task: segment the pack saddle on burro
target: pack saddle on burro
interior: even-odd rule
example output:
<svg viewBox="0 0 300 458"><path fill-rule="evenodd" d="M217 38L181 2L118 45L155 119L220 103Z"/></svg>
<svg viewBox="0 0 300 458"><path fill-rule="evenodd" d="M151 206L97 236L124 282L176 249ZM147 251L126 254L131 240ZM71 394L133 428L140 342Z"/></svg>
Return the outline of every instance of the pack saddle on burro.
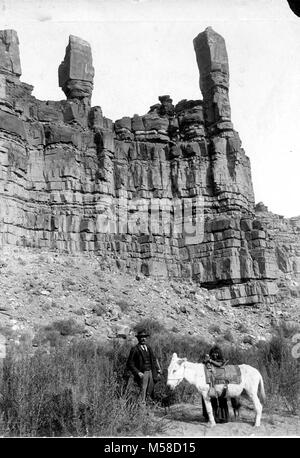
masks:
<svg viewBox="0 0 300 458"><path fill-rule="evenodd" d="M185 380L189 383L195 386L202 396L206 407L211 427L216 424L213 413L211 401L211 397L221 397L226 389L226 396L232 398L238 398L244 391L253 402L256 414L254 426L260 426L262 411L262 405L258 396L259 388L260 390L260 395L263 401L265 400L265 395L263 379L259 371L255 368L246 364L232 366L230 365L224 367L224 374L220 376L220 372L216 372L214 383L211 383L211 379L204 363L194 363L187 361L187 358L180 358L174 352L168 370L167 386L173 390L181 381Z"/></svg>

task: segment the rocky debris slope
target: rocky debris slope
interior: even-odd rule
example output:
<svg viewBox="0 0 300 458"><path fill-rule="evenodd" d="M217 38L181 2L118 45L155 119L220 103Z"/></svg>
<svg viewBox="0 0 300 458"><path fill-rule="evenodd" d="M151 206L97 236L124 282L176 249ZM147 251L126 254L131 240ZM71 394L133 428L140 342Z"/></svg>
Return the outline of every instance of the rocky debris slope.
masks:
<svg viewBox="0 0 300 458"><path fill-rule="evenodd" d="M246 348L271 336L273 325L280 320L300 322L298 311L299 299L292 299L288 302L271 306L236 308L223 306L211 292L190 281L168 281L164 279L157 280L150 277L123 274L109 258L102 258L93 254L64 254L54 251L27 248L7 247L2 250L0 261L0 335L5 337L7 341L23 348L23 345L54 345L58 343L58 339L79 336L87 339L94 338L105 342L115 338L135 342L134 326L149 319L171 333L191 336L203 339L210 343L219 342L223 346L235 344Z"/></svg>
<svg viewBox="0 0 300 458"><path fill-rule="evenodd" d="M145 115L127 116L113 122L104 116L100 106L90 107L94 72L90 45L78 37L70 36L64 59L59 68L59 84L68 99L59 102L40 101L31 95L33 87L20 81L21 72L17 36L15 31L1 31L0 36L0 161L0 244L55 249L76 253L85 251L109 256L124 273L144 274L155 278L190 279L208 289L215 290L217 298L225 305L244 305L274 302L277 291L276 280L279 274L274 241L261 220L255 217L250 162L230 119L228 59L224 39L208 27L193 41L200 73L200 86L204 100L183 100L174 105L169 95L162 95Z"/></svg>

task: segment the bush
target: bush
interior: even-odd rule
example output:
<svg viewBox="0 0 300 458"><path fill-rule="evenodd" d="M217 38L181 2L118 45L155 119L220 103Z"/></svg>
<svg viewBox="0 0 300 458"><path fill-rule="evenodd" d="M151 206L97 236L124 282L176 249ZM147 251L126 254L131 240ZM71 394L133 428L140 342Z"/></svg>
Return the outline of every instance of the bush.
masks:
<svg viewBox="0 0 300 458"><path fill-rule="evenodd" d="M241 350L237 347L232 346L223 352L231 364L240 364L245 363L257 368L261 372L264 381L267 398L267 407L271 410L282 408L286 409L290 412L296 413L299 409L300 405L300 367L299 360L293 358L291 350L291 342L277 333L267 342L260 342L249 350Z"/></svg>
<svg viewBox="0 0 300 458"><path fill-rule="evenodd" d="M245 325L245 324L241 322L242 323L239 323L236 327L237 331L241 332L242 333L248 333L249 331L249 330Z"/></svg>
<svg viewBox="0 0 300 458"><path fill-rule="evenodd" d="M16 359L15 355L10 353L4 363L1 390L2 395L0 405L3 416L4 430L15 436L89 436L134 435L145 434L150 435L161 432L163 427L163 422L155 420L148 407L141 409L136 400L136 387L130 382L126 388L121 385L115 373L113 361L110 359L108 349L93 342L86 343L81 340L70 345L64 345L49 354L38 351L31 357L27 356Z"/></svg>
<svg viewBox="0 0 300 458"><path fill-rule="evenodd" d="M133 328L136 333L140 330L144 329L148 332L150 336L157 333L165 332L165 329L163 325L158 321L154 319L149 318L145 319L144 319L137 323L135 327Z"/></svg>
<svg viewBox="0 0 300 458"><path fill-rule="evenodd" d="M244 344L248 344L252 345L254 342L254 340L252 336L250 335L245 335L242 340L242 341Z"/></svg>
<svg viewBox="0 0 300 458"><path fill-rule="evenodd" d="M223 339L229 342L234 342L234 338L232 332L231 333L230 329L227 329L223 335Z"/></svg>
<svg viewBox="0 0 300 458"><path fill-rule="evenodd" d="M48 330L52 329L57 331L63 336L73 336L77 334L81 334L84 333L85 329L83 325L79 323L75 320L71 318L72 319L68 319L56 321L52 323L48 329Z"/></svg>
<svg viewBox="0 0 300 458"><path fill-rule="evenodd" d="M130 306L130 303L129 303L125 300L122 299L122 300L117 301L117 304L120 308L123 313L129 310Z"/></svg>
<svg viewBox="0 0 300 458"><path fill-rule="evenodd" d="M63 338L59 331L52 329L44 329L39 332L34 339L34 343L38 346L39 345L47 344L49 342L50 346L53 347L58 346L62 344L62 340Z"/></svg>
<svg viewBox="0 0 300 458"><path fill-rule="evenodd" d="M209 332L212 334L221 334L222 331L221 330L219 326L217 325L211 325L209 328Z"/></svg>
<svg viewBox="0 0 300 458"><path fill-rule="evenodd" d="M65 337L72 337L85 333L85 326L77 322L73 319L65 319L56 321L48 325L39 328L33 340L35 346L43 345L49 343L51 347L60 346L63 342Z"/></svg>
<svg viewBox="0 0 300 458"><path fill-rule="evenodd" d="M292 336L300 331L300 327L297 323L281 321L279 324L274 326L274 334L286 338L291 338Z"/></svg>

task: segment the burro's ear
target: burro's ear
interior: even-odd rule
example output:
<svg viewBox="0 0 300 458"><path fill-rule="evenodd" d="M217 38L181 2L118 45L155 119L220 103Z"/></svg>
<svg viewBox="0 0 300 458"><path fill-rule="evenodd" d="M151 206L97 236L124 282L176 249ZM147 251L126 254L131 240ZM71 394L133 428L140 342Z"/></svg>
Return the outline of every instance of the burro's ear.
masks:
<svg viewBox="0 0 300 458"><path fill-rule="evenodd" d="M177 353L173 353L172 358L173 359L177 358Z"/></svg>

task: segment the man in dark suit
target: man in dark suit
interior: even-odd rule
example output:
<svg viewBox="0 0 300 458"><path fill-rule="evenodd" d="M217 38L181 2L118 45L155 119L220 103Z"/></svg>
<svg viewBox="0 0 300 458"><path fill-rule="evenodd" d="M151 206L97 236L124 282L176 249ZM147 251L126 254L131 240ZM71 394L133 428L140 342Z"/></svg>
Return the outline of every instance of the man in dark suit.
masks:
<svg viewBox="0 0 300 458"><path fill-rule="evenodd" d="M142 401L145 402L148 395L153 399L154 389L154 384L160 379L161 373L161 369L158 361L154 354L152 349L146 342L146 338L150 336L144 329L138 332L136 336L138 340L138 344L131 349L127 362L126 368L133 374L135 382L138 384Z"/></svg>

